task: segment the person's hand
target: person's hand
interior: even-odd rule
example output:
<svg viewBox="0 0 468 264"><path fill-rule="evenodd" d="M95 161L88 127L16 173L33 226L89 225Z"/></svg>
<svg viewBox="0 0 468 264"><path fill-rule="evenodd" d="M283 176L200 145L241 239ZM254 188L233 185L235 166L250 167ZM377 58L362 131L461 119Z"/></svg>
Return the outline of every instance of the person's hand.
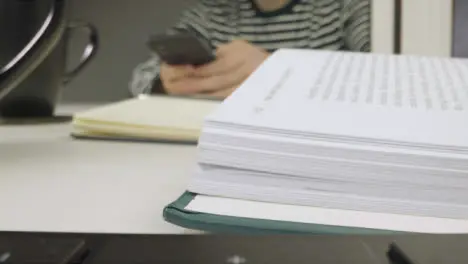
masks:
<svg viewBox="0 0 468 264"><path fill-rule="evenodd" d="M197 67L184 66L177 69L173 67L168 68L168 73L166 90L170 93L181 95L188 95L201 94L212 97L224 98L230 95L252 72L256 70L270 54L266 51L251 44L245 41L237 40L224 45L219 46L216 52L216 60L208 64Z"/></svg>
<svg viewBox="0 0 468 264"><path fill-rule="evenodd" d="M160 78L163 85L164 90L169 94L177 94L180 89L180 86L184 83L189 80L193 77L193 73L194 67L190 65L169 65L162 62L160 70Z"/></svg>

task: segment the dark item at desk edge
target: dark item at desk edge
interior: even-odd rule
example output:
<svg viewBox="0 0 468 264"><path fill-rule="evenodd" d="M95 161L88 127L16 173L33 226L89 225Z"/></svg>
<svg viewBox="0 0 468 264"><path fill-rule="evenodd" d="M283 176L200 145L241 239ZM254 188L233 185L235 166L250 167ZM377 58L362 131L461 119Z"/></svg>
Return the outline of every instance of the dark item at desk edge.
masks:
<svg viewBox="0 0 468 264"><path fill-rule="evenodd" d="M116 234L74 234L14 232L0 232L0 240L7 243L6 249L16 247L15 254L22 259L32 257L27 253L38 249L45 250L43 254L37 255L38 259L49 260L49 262L39 262L45 264L75 264L120 263L124 264L137 263L145 264L154 263L189 263L185 260L193 260L193 263L222 263L208 260L221 260L234 254L239 254L253 260L269 260L269 263L281 263L285 260L294 260L298 263L309 263L311 257L316 257L316 263L346 263L347 259L359 260L361 264L373 263L366 252L357 241L366 240L379 260L385 260L385 245L395 237L382 236L378 237L368 236L323 236L318 235L302 236L281 235L271 236L215 236L146 235ZM52 258L48 257L50 251L54 253L55 249L61 249L63 258ZM336 250L342 253L331 258L325 253L329 250ZM281 247L283 250L268 254L263 254L276 247ZM22 248L25 242L31 246L38 246ZM182 254L170 254L175 251L185 252ZM309 246L320 250L310 251ZM205 250L208 248L217 248L213 251ZM15 263L7 261L3 263Z"/></svg>
<svg viewBox="0 0 468 264"><path fill-rule="evenodd" d="M389 249L387 253L387 255L392 264L416 264L416 263L412 261L398 245L394 242L392 242L389 247Z"/></svg>

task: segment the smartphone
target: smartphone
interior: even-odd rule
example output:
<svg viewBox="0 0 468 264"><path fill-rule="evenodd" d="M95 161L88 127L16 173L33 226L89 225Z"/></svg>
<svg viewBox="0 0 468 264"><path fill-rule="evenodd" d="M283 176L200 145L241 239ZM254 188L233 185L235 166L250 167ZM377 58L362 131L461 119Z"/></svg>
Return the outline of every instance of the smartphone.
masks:
<svg viewBox="0 0 468 264"><path fill-rule="evenodd" d="M148 42L148 47L159 56L161 60L170 65L202 65L210 62L214 60L215 56L213 51L208 43L194 34L187 32L180 32L176 33L168 33L151 36Z"/></svg>

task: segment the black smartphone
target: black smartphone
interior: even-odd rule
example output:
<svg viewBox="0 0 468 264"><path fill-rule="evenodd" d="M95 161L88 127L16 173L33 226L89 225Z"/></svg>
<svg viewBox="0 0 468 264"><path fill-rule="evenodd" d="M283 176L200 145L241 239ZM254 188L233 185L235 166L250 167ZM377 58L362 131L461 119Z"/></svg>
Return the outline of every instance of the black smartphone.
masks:
<svg viewBox="0 0 468 264"><path fill-rule="evenodd" d="M172 33L160 34L151 36L148 42L148 47L159 56L161 60L170 65L202 65L210 62L214 60L215 56L213 51L208 43L194 34L186 32L182 32L180 33Z"/></svg>

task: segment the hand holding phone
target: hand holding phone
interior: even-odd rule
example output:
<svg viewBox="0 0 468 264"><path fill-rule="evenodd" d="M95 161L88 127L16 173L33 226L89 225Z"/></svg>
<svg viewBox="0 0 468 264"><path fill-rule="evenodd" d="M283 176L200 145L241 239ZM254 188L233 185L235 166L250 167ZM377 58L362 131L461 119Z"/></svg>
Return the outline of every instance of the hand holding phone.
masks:
<svg viewBox="0 0 468 264"><path fill-rule="evenodd" d="M201 94L219 98L224 98L229 95L242 84L249 75L269 57L270 53L263 49L243 40L234 40L234 41L218 46L216 52L217 57L215 61L198 67L190 64L172 65L164 62L161 66L160 77L162 81L164 89L170 94L185 95L194 95Z"/></svg>
<svg viewBox="0 0 468 264"><path fill-rule="evenodd" d="M209 44L200 38L196 37L196 35L187 32L185 33L161 34L152 36L147 44L160 58L164 62L170 65L202 65L215 60L215 56Z"/></svg>

